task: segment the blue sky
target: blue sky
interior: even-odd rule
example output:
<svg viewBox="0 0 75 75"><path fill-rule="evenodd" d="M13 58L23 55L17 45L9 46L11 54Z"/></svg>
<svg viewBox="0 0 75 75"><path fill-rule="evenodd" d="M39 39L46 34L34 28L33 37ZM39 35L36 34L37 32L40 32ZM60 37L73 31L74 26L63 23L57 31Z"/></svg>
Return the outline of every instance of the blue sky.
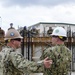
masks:
<svg viewBox="0 0 75 75"><path fill-rule="evenodd" d="M0 21L0 27L5 30L6 30L11 26L8 24L13 23L15 28L17 29L19 27L17 26L22 27L27 26L27 27L37 23L40 22L60 22L67 23L71 23L75 24L75 0L0 0L0 18L1 16Z"/></svg>

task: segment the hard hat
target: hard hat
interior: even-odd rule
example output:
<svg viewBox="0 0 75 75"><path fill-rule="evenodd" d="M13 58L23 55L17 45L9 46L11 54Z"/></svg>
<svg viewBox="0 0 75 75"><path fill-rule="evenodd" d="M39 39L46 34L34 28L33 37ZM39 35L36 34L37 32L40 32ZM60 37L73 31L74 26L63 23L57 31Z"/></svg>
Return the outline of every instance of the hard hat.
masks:
<svg viewBox="0 0 75 75"><path fill-rule="evenodd" d="M6 32L5 39L3 40L8 40L12 39L21 38L22 39L23 38L17 30L13 28L12 28L8 29L8 31Z"/></svg>
<svg viewBox="0 0 75 75"><path fill-rule="evenodd" d="M51 35L54 36L52 35L56 36L60 36L67 37L67 35L66 30L62 27L56 27L53 31Z"/></svg>

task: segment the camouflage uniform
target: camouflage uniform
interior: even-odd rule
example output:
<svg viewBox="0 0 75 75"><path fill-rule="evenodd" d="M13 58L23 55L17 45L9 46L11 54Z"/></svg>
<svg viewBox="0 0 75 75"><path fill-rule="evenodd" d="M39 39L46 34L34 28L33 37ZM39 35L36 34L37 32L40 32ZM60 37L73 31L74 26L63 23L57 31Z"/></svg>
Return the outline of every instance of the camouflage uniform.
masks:
<svg viewBox="0 0 75 75"><path fill-rule="evenodd" d="M43 69L41 69L43 64L41 64L43 63L39 64L35 62L32 62L25 59L19 52L15 52L15 49L9 47L5 47L0 53L0 75L24 75L26 73L34 72L38 72L42 70Z"/></svg>
<svg viewBox="0 0 75 75"><path fill-rule="evenodd" d="M56 45L56 46L46 49L43 53L41 57L41 59L43 59L48 56L49 58L53 60L53 64L52 64L50 69L44 69L44 75L68 75L69 70L70 72L71 62L71 57L72 59L71 54L71 50L70 50L64 45Z"/></svg>

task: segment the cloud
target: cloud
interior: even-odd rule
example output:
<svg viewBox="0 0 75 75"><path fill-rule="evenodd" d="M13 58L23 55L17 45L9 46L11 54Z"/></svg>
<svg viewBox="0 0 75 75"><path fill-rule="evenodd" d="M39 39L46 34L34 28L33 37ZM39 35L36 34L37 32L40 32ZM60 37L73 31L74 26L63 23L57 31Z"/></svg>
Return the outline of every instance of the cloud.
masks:
<svg viewBox="0 0 75 75"><path fill-rule="evenodd" d="M2 21L2 26L1 27L5 30L6 30L11 26L8 24L13 23L13 25L17 30L18 26L23 27L23 26L27 26L27 27L37 23L40 22L62 22L60 23L64 22L71 23L75 23L75 13L74 15L75 11L75 4L73 4L75 1L75 0L0 0L0 15L2 18L2 20L1 19L0 21Z"/></svg>
<svg viewBox="0 0 75 75"><path fill-rule="evenodd" d="M54 6L67 3L75 3L75 0L0 0L1 3L2 1L3 6L8 6L6 7L12 6L16 6L17 5L21 7L34 6L39 6L37 5L44 6Z"/></svg>

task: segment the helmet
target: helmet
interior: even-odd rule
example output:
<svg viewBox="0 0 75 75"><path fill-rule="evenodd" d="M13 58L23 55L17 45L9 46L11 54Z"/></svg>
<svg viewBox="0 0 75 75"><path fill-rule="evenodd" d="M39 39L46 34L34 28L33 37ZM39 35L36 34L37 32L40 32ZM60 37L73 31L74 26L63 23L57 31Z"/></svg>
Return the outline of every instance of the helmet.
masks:
<svg viewBox="0 0 75 75"><path fill-rule="evenodd" d="M13 28L12 28L8 29L8 31L6 32L5 39L3 40L8 40L12 39L21 38L22 39L23 38L17 30Z"/></svg>
<svg viewBox="0 0 75 75"><path fill-rule="evenodd" d="M67 37L66 30L62 27L56 27L53 31L51 35L54 36L52 35L59 36Z"/></svg>

